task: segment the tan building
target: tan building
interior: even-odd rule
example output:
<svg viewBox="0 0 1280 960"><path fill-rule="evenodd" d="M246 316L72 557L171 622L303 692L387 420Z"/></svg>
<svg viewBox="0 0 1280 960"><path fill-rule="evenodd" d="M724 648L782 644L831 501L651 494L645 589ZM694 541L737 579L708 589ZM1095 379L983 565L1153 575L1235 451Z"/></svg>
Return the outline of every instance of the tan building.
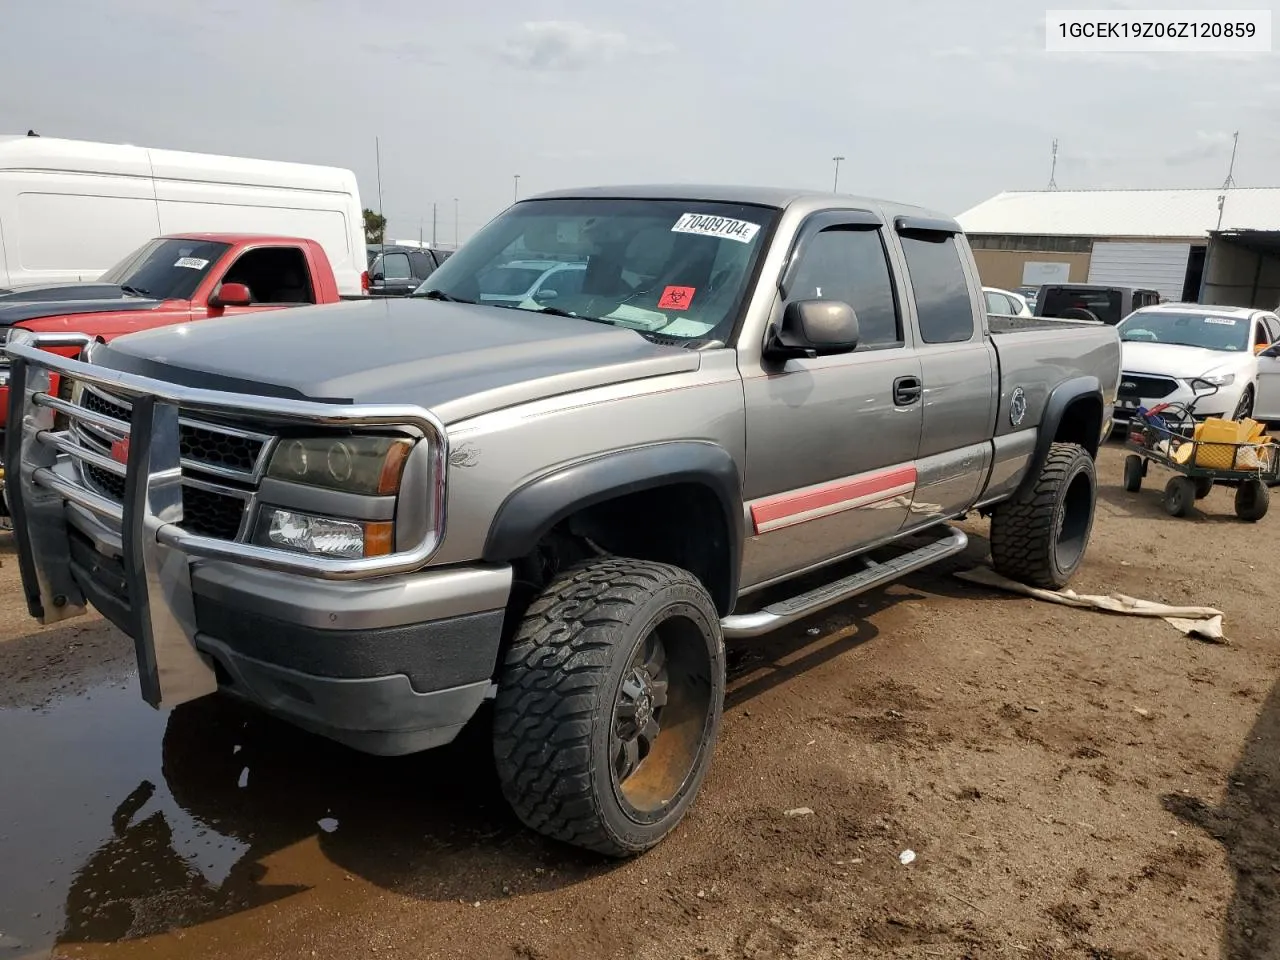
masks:
<svg viewBox="0 0 1280 960"><path fill-rule="evenodd" d="M1280 230L1280 188L1233 188L1229 189L1032 191L1003 193L960 214L957 219L968 235L984 285L1010 289L1056 282L1090 282L1155 288L1165 300L1199 301L1205 272L1206 250L1213 232Z"/></svg>

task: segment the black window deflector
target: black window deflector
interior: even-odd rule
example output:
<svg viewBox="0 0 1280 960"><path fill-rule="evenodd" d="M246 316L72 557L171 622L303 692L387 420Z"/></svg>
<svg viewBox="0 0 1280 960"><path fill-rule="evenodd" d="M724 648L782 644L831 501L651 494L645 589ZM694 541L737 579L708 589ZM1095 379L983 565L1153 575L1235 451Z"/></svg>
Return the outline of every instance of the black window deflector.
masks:
<svg viewBox="0 0 1280 960"><path fill-rule="evenodd" d="M898 216L894 222L895 228L899 234L929 234L951 236L961 233L962 229L956 221L948 219L907 216ZM935 239L923 235L920 239Z"/></svg>

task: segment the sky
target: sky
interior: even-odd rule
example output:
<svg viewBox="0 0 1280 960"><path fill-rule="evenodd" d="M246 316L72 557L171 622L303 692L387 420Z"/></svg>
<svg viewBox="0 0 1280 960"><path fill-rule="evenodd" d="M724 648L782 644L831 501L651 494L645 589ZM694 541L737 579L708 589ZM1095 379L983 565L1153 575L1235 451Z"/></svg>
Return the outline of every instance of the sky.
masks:
<svg viewBox="0 0 1280 960"><path fill-rule="evenodd" d="M0 133L26 133L339 166L355 170L365 207L379 206L375 137L381 152L382 205L391 238L431 238L434 203L439 241L452 242L456 223L463 240L512 201L518 175L519 196L571 186L651 182L704 182L832 189L835 156L840 156L839 191L921 204L954 215L1003 190L1045 188L1049 178L1052 140L1059 140L1058 188L1216 187L1226 179L1234 130L1241 134L1234 178L1238 186L1280 186L1280 54L1049 54L1045 49L1044 6L1027 0L907 0L873 4L860 0L647 0L643 4L584 0L377 3L359 0L0 0ZM1145 4L1126 0L1092 0L1091 8L1269 8L1280 33L1280 0Z"/></svg>

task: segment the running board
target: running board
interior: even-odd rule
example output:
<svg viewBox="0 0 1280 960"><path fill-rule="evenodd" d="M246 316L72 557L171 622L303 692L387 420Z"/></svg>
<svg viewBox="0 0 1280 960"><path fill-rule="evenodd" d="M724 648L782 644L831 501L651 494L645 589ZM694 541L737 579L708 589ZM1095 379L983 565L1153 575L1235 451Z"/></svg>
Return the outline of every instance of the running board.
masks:
<svg viewBox="0 0 1280 960"><path fill-rule="evenodd" d="M948 526L946 535L937 541L885 562L877 562L864 557L864 569L833 582L822 585L806 593L771 604L756 612L726 616L720 621L725 638L742 638L757 637L857 595L886 584L964 550L968 542L967 534L957 528Z"/></svg>

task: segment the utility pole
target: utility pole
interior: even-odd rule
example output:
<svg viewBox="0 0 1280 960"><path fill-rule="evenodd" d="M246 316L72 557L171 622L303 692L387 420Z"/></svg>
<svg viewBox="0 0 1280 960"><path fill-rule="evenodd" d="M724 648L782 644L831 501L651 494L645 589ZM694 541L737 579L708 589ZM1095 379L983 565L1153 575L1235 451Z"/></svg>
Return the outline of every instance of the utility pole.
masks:
<svg viewBox="0 0 1280 960"><path fill-rule="evenodd" d="M432 248L437 250L437 203L433 201L432 208L433 217L432 218L433 223L432 236Z"/></svg>
<svg viewBox="0 0 1280 960"><path fill-rule="evenodd" d="M839 164L846 158L842 156L833 156L834 169L833 192L838 192Z"/></svg>
<svg viewBox="0 0 1280 960"><path fill-rule="evenodd" d="M1233 134L1233 147L1228 174L1222 189L1225 191L1235 186L1235 182L1233 176L1234 165L1237 153L1239 132L1238 131Z"/></svg>
<svg viewBox="0 0 1280 960"><path fill-rule="evenodd" d="M456 252L459 245L459 224L458 205L459 201L457 197L453 198L454 202L455 221L454 226L454 248Z"/></svg>
<svg viewBox="0 0 1280 960"><path fill-rule="evenodd" d="M1056 178L1056 166L1058 151L1058 140L1054 137L1052 145L1051 172L1047 189L1053 191L1057 189Z"/></svg>
<svg viewBox="0 0 1280 960"><path fill-rule="evenodd" d="M520 178L520 174L514 174L513 202L518 200L518 186Z"/></svg>
<svg viewBox="0 0 1280 960"><path fill-rule="evenodd" d="M380 143L379 138L375 136L376 171L377 179L378 211L379 219L383 225L380 234L380 247L384 248L386 239L385 234L386 230L385 219L383 215L382 190L382 185L380 167Z"/></svg>

